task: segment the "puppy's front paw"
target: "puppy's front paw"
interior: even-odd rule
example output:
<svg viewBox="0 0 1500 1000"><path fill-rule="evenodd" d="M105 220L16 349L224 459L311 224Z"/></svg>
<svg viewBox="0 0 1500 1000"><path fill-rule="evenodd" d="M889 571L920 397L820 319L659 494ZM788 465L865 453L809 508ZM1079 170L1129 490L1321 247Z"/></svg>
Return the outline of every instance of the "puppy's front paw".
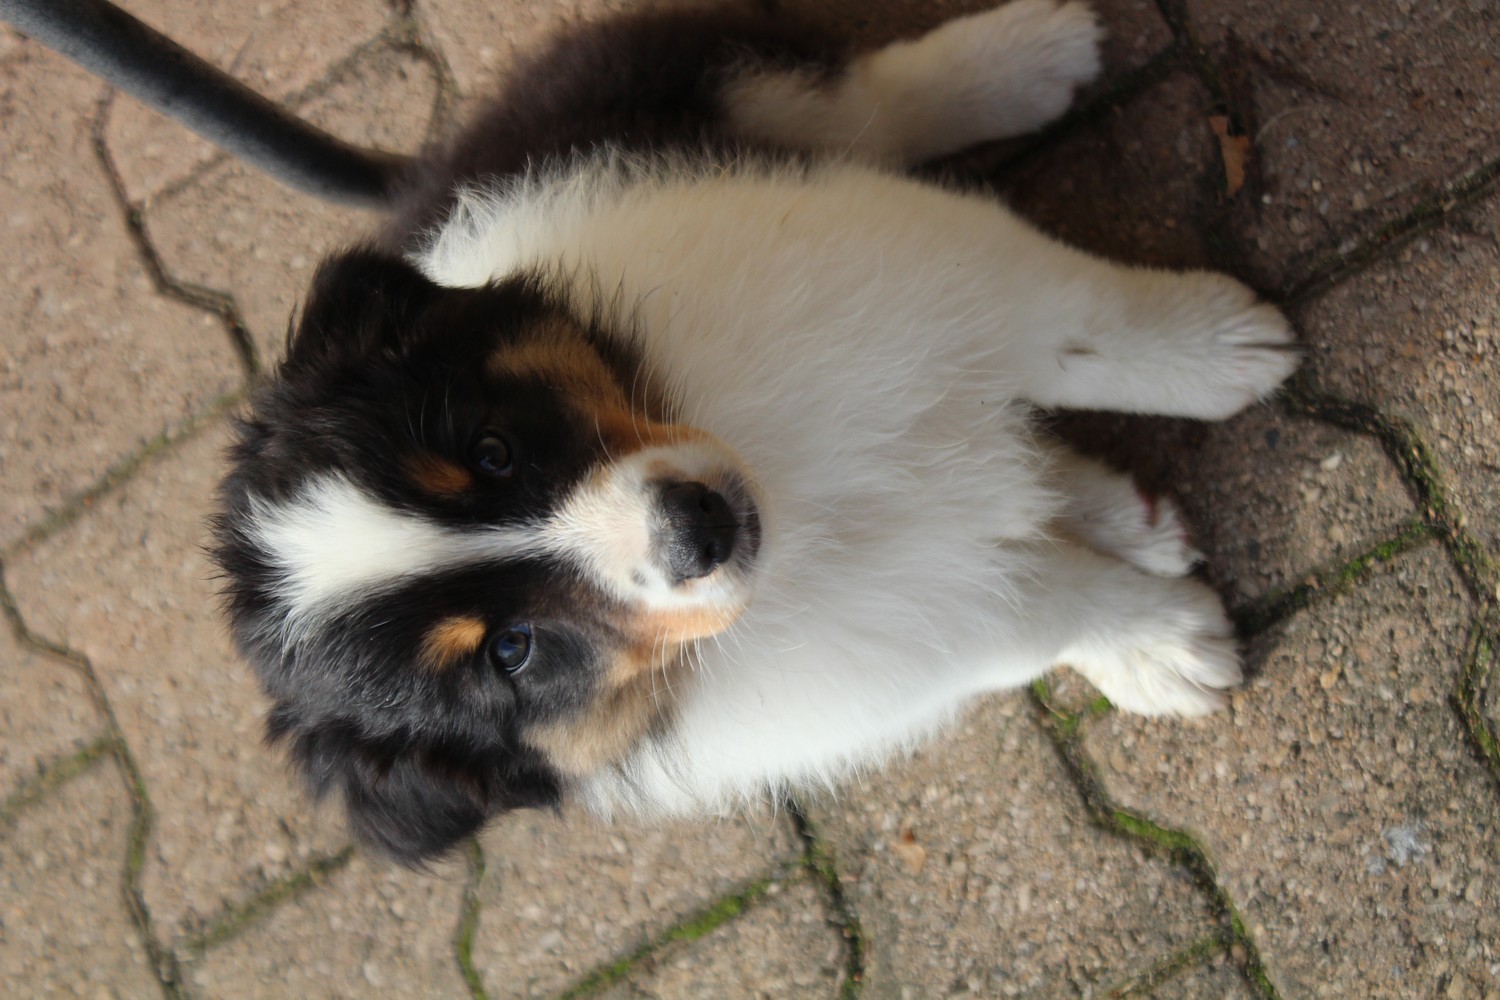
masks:
<svg viewBox="0 0 1500 1000"><path fill-rule="evenodd" d="M1192 415L1207 419L1223 419L1272 394L1296 369L1300 360L1295 335L1284 315L1272 305L1259 302L1251 289L1225 275L1201 273L1180 276L1186 286L1178 291L1179 305L1185 312L1183 351L1192 361L1196 379L1181 390L1194 401Z"/></svg>
<svg viewBox="0 0 1500 1000"><path fill-rule="evenodd" d="M986 37L984 44L1005 72L994 79L1001 89L995 104L1006 110L1010 132L1029 132L1061 115L1073 101L1074 91L1100 76L1100 41L1105 34L1089 5L1076 0L1060 4L1052 0L1016 0L975 19L975 25Z"/></svg>
<svg viewBox="0 0 1500 1000"><path fill-rule="evenodd" d="M1164 581L1169 589L1150 620L1144 621L1112 649L1073 665L1119 708L1136 714L1196 716L1215 712L1224 707L1228 691L1242 680L1240 661L1229 622L1216 595L1204 585L1189 579Z"/></svg>

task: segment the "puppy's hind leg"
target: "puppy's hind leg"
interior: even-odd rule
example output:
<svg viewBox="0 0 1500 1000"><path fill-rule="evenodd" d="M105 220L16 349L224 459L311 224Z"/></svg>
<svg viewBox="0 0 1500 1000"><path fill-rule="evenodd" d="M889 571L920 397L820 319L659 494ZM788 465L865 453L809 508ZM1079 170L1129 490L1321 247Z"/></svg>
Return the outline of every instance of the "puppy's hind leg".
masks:
<svg viewBox="0 0 1500 1000"><path fill-rule="evenodd" d="M1079 541L1097 551L1117 557L1143 571L1161 577L1185 576L1202 557L1192 546L1176 505L1169 498L1146 495L1131 477L1078 454L1060 443L1048 447L1052 457L1051 485L1063 496L1063 506L1056 525L1058 531Z"/></svg>
<svg viewBox="0 0 1500 1000"><path fill-rule="evenodd" d="M1217 594L1193 578L1149 575L1121 560L1077 544L1059 541L1037 554L1030 578L1031 588L1020 597L1016 620L1005 633L1007 653L996 674L997 686L1011 686L1028 680L1029 669L1041 662L1075 668L1122 710L1148 715L1200 715L1222 708L1228 690L1241 680L1241 668L1230 625Z"/></svg>
<svg viewBox="0 0 1500 1000"><path fill-rule="evenodd" d="M845 151L873 159L916 164L983 142L1033 131L1065 112L1077 87L1094 79L1100 70L1098 44L1103 32L1088 7L1077 0L1016 0L997 9L953 20L912 41L899 42L857 57L839 71L753 69L729 84L725 93L732 131L749 138L803 148Z"/></svg>

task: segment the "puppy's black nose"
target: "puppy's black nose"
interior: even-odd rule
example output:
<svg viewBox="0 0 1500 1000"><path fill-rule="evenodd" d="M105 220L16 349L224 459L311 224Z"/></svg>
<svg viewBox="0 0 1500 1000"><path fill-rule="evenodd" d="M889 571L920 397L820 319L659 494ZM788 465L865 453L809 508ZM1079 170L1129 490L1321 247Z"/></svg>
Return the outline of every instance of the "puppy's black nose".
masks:
<svg viewBox="0 0 1500 1000"><path fill-rule="evenodd" d="M737 526L731 508L723 496L696 482L670 484L661 491L661 507L667 527L664 539L664 561L677 582L706 576L730 557L735 546Z"/></svg>

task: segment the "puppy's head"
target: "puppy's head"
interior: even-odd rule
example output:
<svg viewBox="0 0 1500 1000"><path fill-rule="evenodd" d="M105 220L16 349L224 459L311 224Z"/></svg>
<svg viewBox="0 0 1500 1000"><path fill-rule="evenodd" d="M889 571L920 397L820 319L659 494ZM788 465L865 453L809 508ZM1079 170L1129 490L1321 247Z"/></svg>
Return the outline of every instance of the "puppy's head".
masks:
<svg viewBox="0 0 1500 1000"><path fill-rule="evenodd" d="M722 631L743 611L753 585L761 528L754 488L733 452L710 435L671 422L630 344L570 315L537 281L519 279L481 289L440 289L400 259L356 250L322 266L278 374L257 395L231 456L214 525L217 560L226 577L226 604L236 640L274 702L269 733L286 743L318 793L341 790L354 826L363 839L408 862L441 853L499 811L558 803L572 780L618 761L653 726L671 722L666 679L695 640Z"/></svg>

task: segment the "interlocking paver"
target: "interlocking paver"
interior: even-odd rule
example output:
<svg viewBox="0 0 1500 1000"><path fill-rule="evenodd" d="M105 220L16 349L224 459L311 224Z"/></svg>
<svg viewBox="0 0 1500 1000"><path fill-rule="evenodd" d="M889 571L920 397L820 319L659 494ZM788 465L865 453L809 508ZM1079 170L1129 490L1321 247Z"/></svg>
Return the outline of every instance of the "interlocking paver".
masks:
<svg viewBox="0 0 1500 1000"><path fill-rule="evenodd" d="M378 860L357 857L344 869L327 876L323 884L287 903L231 941L212 950L190 966L186 978L203 998L367 997L459 998L469 995L454 957L452 942L463 884L454 865L446 864L426 873L408 871Z"/></svg>
<svg viewBox="0 0 1500 1000"><path fill-rule="evenodd" d="M0 624L0 802L24 781L35 778L41 769L68 754L80 751L103 731L105 722L93 701L85 681L78 671L54 657L39 654L20 644L9 629Z"/></svg>
<svg viewBox="0 0 1500 1000"><path fill-rule="evenodd" d="M836 930L827 923L816 887L805 881L790 886L773 885L765 898L747 914L716 929L683 949L670 951L601 995L610 1000L677 1000L743 997L758 1000L796 1000L800 998L832 998L842 981L843 949Z"/></svg>
<svg viewBox="0 0 1500 1000"><path fill-rule="evenodd" d="M868 981L876 996L898 995L904 987L920 997L937 985L993 996L1053 996L1107 987L1203 935L1208 913L1201 894L1180 869L1090 825L1085 811L1024 697L1010 695L990 699L941 739L917 752L913 759L872 774L831 802L814 800L808 810L831 846L868 941Z"/></svg>
<svg viewBox="0 0 1500 1000"><path fill-rule="evenodd" d="M719 821L665 824L619 821L607 826L573 809L560 818L544 813L518 813L503 820L481 838L487 871L478 893L483 906L473 948L474 963L496 996L544 996L568 986L601 964L650 940L677 922L778 867L795 863L800 848L785 817L759 811Z"/></svg>
<svg viewBox="0 0 1500 1000"><path fill-rule="evenodd" d="M1448 229L1423 235L1393 258L1353 278L1302 308L1300 319L1308 334L1310 370L1328 391L1368 403L1413 422L1439 462L1444 482L1472 530L1492 547L1500 542L1500 451L1500 375L1496 371L1500 356L1500 203L1491 203L1459 218Z"/></svg>
<svg viewBox="0 0 1500 1000"><path fill-rule="evenodd" d="M1261 671L1233 700L1231 717L1193 724L1156 722L1115 714L1092 725L1086 740L1111 792L1122 804L1191 829L1202 838L1260 947L1272 979L1287 996L1384 997L1439 995L1456 982L1463 997L1493 989L1500 956L1500 913L1489 903L1497 875L1495 844L1500 836L1500 811L1444 697L1455 678L1471 604L1439 546L1427 546L1370 580L1359 591L1290 620L1282 634L1258 639L1252 654Z"/></svg>
<svg viewBox="0 0 1500 1000"><path fill-rule="evenodd" d="M1500 52L1493 6L1483 3L1426 4L1405 0L1382 4L1309 4L1288 0L1248 5L1227 0L1196 0L1186 6L1193 35L1210 49L1250 121L1255 159L1266 183L1234 203L1232 217L1257 271L1271 284L1285 279L1310 257L1336 248L1363 228L1403 214L1447 182L1500 155Z"/></svg>
<svg viewBox="0 0 1500 1000"><path fill-rule="evenodd" d="M126 487L96 503L90 515L22 555L6 568L22 615L38 634L64 642L91 661L139 765L156 815L156 828L147 846L143 891L158 926L169 936L188 930L318 851L337 849L343 835L334 819L313 812L279 758L261 746L262 698L249 670L234 656L224 629L213 612L217 598L205 553L205 517L227 435L218 427L170 455L147 464Z"/></svg>
<svg viewBox="0 0 1500 1000"><path fill-rule="evenodd" d="M0 547L10 544L71 496L96 480L114 463L162 432L178 427L239 384L241 369L215 316L157 297L93 148L92 124L103 85L35 44L26 41L0 68L0 219L6 250L0 265L0 481Z"/></svg>
<svg viewBox="0 0 1500 1000"><path fill-rule="evenodd" d="M27 810L0 840L0 986L9 997L47 997L69 995L126 998L159 998L160 988L136 928L130 921L119 885L131 815L131 805L116 767L102 763L68 783L50 799Z"/></svg>
<svg viewBox="0 0 1500 1000"><path fill-rule="evenodd" d="M195 185L157 200L146 212L146 231L160 253L167 272L177 279L233 293L264 361L279 355L293 310L320 258L334 247L366 235L381 219L375 213L320 204L294 193L235 161L216 166ZM433 107L437 84L431 67L408 54L384 46L366 54L324 94L302 111L308 118L346 140L392 150L413 150L422 142Z"/></svg>
<svg viewBox="0 0 1500 1000"><path fill-rule="evenodd" d="M361 43L377 34L393 9L388 0L275 0L259 3L196 3L189 0L130 0L129 12L270 99L283 101L322 78L329 68ZM165 117L125 96L111 110L105 133L128 197L133 201L145 200L217 155L216 148Z"/></svg>

